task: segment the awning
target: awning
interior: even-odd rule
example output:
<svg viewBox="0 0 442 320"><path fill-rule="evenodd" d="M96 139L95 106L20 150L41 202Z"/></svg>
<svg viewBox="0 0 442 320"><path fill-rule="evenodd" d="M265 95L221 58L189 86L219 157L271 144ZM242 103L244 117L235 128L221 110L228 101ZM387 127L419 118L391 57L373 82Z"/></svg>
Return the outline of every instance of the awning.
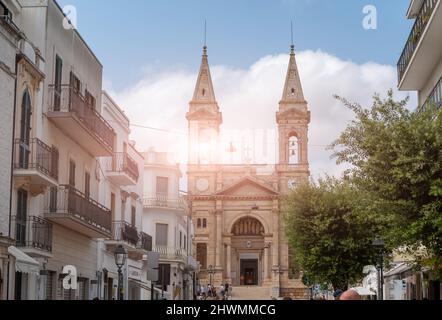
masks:
<svg viewBox="0 0 442 320"><path fill-rule="evenodd" d="M384 273L384 277L388 277L401 274L402 273L411 269L412 267L409 265L405 263L400 263L388 271Z"/></svg>
<svg viewBox="0 0 442 320"><path fill-rule="evenodd" d="M357 287L349 289L352 290L356 291L359 295L364 296L368 296L375 295L377 294L365 287Z"/></svg>
<svg viewBox="0 0 442 320"><path fill-rule="evenodd" d="M8 253L15 257L15 268L17 272L19 272L38 275L39 274L40 266L38 262L37 261L26 254L24 252L13 246L8 247Z"/></svg>

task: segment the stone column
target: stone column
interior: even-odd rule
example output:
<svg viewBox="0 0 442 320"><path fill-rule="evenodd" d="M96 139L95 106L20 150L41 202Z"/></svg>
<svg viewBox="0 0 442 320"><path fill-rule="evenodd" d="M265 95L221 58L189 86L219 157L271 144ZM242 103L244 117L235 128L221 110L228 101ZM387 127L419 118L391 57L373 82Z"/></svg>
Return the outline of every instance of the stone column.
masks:
<svg viewBox="0 0 442 320"><path fill-rule="evenodd" d="M231 282L231 243L229 242L227 243L226 244L226 277L230 284Z"/></svg>
<svg viewBox="0 0 442 320"><path fill-rule="evenodd" d="M215 214L216 216L216 261L215 263L217 268L221 268L221 258L223 253L222 236L222 210L216 210Z"/></svg>
<svg viewBox="0 0 442 320"><path fill-rule="evenodd" d="M266 243L264 249L264 280L267 280L269 277L269 255L270 243Z"/></svg>

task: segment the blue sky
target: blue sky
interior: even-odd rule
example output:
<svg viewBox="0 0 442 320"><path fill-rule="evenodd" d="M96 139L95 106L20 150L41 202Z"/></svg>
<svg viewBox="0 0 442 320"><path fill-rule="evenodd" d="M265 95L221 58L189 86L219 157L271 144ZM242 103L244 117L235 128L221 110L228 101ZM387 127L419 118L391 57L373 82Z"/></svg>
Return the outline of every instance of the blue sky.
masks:
<svg viewBox="0 0 442 320"><path fill-rule="evenodd" d="M412 22L405 19L405 14L410 0L224 0L220 1L200 0L132 0L126 1L104 0L58 0L60 5L74 5L77 10L79 31L103 64L105 81L112 83L113 90L121 90L136 83L147 72L154 70L197 69L200 62L204 20L207 19L208 29L207 39L211 64L221 64L237 68L246 68L264 56L288 52L290 41L290 20L293 19L295 44L297 51L309 49L314 50L320 49L343 60L348 60L359 64L371 61L382 64L395 65L410 31ZM376 31L363 29L361 24L364 16L361 9L368 4L376 6L378 13L378 27Z"/></svg>

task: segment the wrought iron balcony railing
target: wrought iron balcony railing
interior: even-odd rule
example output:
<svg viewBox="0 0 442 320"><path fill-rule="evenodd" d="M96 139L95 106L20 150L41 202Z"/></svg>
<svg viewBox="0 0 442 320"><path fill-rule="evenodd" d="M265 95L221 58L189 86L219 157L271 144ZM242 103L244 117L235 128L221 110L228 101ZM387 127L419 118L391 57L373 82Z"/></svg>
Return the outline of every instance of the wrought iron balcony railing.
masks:
<svg viewBox="0 0 442 320"><path fill-rule="evenodd" d="M416 19L412 29L397 65L398 71L398 80L400 84L402 80L415 51L428 23L439 0L424 0L422 6L418 15Z"/></svg>
<svg viewBox="0 0 442 320"><path fill-rule="evenodd" d="M152 237L149 235L143 232L140 232L139 239L138 247L146 251L152 251Z"/></svg>
<svg viewBox="0 0 442 320"><path fill-rule="evenodd" d="M110 125L93 107L89 106L82 94L76 90L70 85L49 85L49 92L50 99L49 110L51 112L74 113L93 135L97 139L109 149L113 151L114 143L114 130Z"/></svg>
<svg viewBox="0 0 442 320"><path fill-rule="evenodd" d="M425 103L422 105L421 110L424 110L429 106L433 104L437 107L441 107L442 105L442 78L441 78L436 85L428 97Z"/></svg>
<svg viewBox="0 0 442 320"><path fill-rule="evenodd" d="M22 217L18 216L13 216L12 219L13 226L12 231L15 232L14 237L17 247L32 248L48 252L52 252L52 223L51 223L43 218L35 216Z"/></svg>
<svg viewBox="0 0 442 320"><path fill-rule="evenodd" d="M47 145L39 139L35 138L28 141L24 141L20 139L16 139L14 143L14 169L35 170L53 179L58 180L58 171L59 155L58 150Z"/></svg>
<svg viewBox="0 0 442 320"><path fill-rule="evenodd" d="M127 153L124 152L120 153L116 153L111 157L107 157L105 164L106 171L111 172L120 173L124 173L131 177L133 180L138 181L139 177L139 173L138 166L135 160L130 157Z"/></svg>
<svg viewBox="0 0 442 320"><path fill-rule="evenodd" d="M125 221L116 221L114 222L113 223L113 240L122 241L126 242L135 246L138 244L139 238L137 228L131 225Z"/></svg>
<svg viewBox="0 0 442 320"><path fill-rule="evenodd" d="M63 186L51 188L47 195L46 208L45 213L50 217L53 215L67 215L71 217L110 234L112 225L111 211L73 187L64 184Z"/></svg>
<svg viewBox="0 0 442 320"><path fill-rule="evenodd" d="M156 245L154 246L153 247L153 251L159 253L160 255L160 259L173 260L179 260L187 263L187 253L185 249L177 247L172 247Z"/></svg>
<svg viewBox="0 0 442 320"><path fill-rule="evenodd" d="M145 207L158 207L179 210L185 210L186 208L186 204L183 198L182 197L176 198L170 198L166 196L158 195L154 195L143 199L144 208Z"/></svg>
<svg viewBox="0 0 442 320"><path fill-rule="evenodd" d="M18 34L19 33L21 32L17 25L14 23L10 15L0 15L0 21L3 21L5 24L7 26L14 32Z"/></svg>

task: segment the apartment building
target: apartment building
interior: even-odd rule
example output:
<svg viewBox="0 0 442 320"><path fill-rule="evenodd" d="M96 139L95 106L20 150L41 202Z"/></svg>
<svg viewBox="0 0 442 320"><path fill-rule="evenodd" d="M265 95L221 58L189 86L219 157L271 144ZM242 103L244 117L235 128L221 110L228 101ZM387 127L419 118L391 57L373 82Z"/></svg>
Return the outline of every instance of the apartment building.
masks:
<svg viewBox="0 0 442 320"><path fill-rule="evenodd" d="M159 252L159 276L156 285L161 291L161 298L171 300L193 299L194 291L196 282L195 273L199 267L193 255L192 240L194 233L193 227L184 196L179 190L180 179L182 175L178 164L173 161L173 156L168 153L156 152L153 148L143 154L145 159L144 168L144 195L143 230L153 237L153 251Z"/></svg>
<svg viewBox="0 0 442 320"><path fill-rule="evenodd" d="M107 300L118 299L117 287L118 283L118 272L115 262L114 253L117 246L121 245L127 252L126 265L122 268L123 274L123 289L124 299L135 300L146 300L150 295L150 286L147 280L145 260L148 251L152 251L152 240L151 236L142 231L143 200L143 177L144 157L136 150L134 141L129 141L130 127L129 120L122 110L107 93L103 91L102 100L102 117L111 124L115 132L114 151L113 156L100 158L100 195L101 202L106 204L111 209L112 223L112 233L110 238L99 240L99 250L98 267L100 278L100 300Z"/></svg>
<svg viewBox="0 0 442 320"><path fill-rule="evenodd" d="M442 0L412 0L406 14L408 19L414 19L415 21L397 65L399 82L398 86L399 90L418 92L418 108L424 108L427 104L433 103L441 107L442 103L442 39L441 35L442 25Z"/></svg>
<svg viewBox="0 0 442 320"><path fill-rule="evenodd" d="M11 237L15 245L8 247L9 275L7 282L9 299L91 299L99 295L98 245L97 238L112 238L112 218L111 211L100 197L99 188L101 176L98 157L113 157L115 150L115 130L101 115L102 75L102 65L77 31L69 27L62 11L55 0L37 1L27 1L13 0L4 3L13 5L7 23L13 22L21 36L16 50L17 70L15 85L15 112L12 153ZM62 284L65 275L64 267L72 265L76 268L78 285L76 290L64 288ZM2 59L7 56L2 52Z"/></svg>
<svg viewBox="0 0 442 320"><path fill-rule="evenodd" d="M22 37L20 31L15 23L16 15L20 9L14 1L0 1L0 98L2 110L0 120L0 162L0 175L1 179L0 188L0 300L6 299L7 295L8 269L9 258L8 249L12 243L10 237L10 206L11 184L11 160L13 141L13 131L15 99L14 93L17 74L16 61L16 54L18 50L19 43Z"/></svg>
<svg viewBox="0 0 442 320"><path fill-rule="evenodd" d="M418 111L432 104L441 107L442 101L442 0L411 0L406 15L407 19L414 19L414 23L397 65L398 73L398 90L409 91L418 91ZM393 268L385 273L385 280L387 293L386 298L396 299L417 300L425 299L436 300L442 299L442 284L433 278L430 270L424 269L419 272L413 271L409 263L410 259L401 255L395 258L395 264Z"/></svg>

